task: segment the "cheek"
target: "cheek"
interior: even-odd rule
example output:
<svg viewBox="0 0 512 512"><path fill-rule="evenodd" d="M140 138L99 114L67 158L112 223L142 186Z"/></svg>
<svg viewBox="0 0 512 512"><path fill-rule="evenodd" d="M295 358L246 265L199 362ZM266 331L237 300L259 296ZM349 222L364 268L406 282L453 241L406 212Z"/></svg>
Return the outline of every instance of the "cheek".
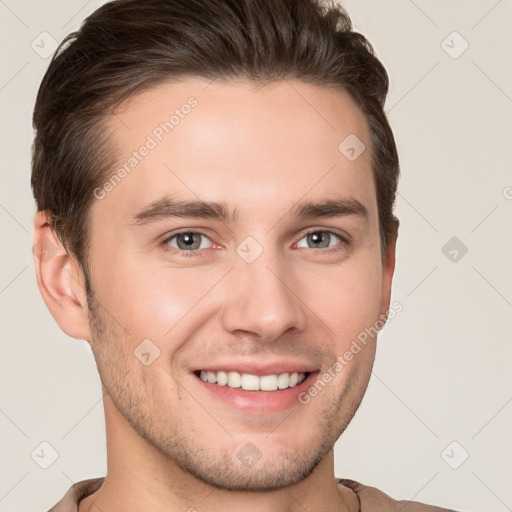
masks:
<svg viewBox="0 0 512 512"><path fill-rule="evenodd" d="M337 270L329 272L322 270L308 276L308 284L303 286L303 297L308 297L305 301L310 308L319 316L330 329L340 348L348 344L367 328L373 325L379 317L381 296L381 273L380 266L376 264L358 265L347 265L340 266Z"/></svg>
<svg viewBox="0 0 512 512"><path fill-rule="evenodd" d="M213 270L208 271L190 268L171 268L160 265L152 266L146 262L135 265L117 265L115 271L105 276L101 283L102 295L111 312L134 338L149 338L155 341L163 341L184 328L204 319L205 308L208 304L208 294L219 278Z"/></svg>

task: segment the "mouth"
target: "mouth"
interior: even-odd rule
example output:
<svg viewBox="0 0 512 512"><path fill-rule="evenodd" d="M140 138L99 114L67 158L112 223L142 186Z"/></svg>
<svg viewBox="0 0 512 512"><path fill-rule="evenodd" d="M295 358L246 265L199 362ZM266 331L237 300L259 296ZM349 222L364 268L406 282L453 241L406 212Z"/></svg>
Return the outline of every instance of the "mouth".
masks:
<svg viewBox="0 0 512 512"><path fill-rule="evenodd" d="M197 370L192 373L194 380L197 384L200 391L207 394L207 401L213 399L223 407L227 406L232 409L245 413L266 414L283 412L298 406L305 407L299 399L304 392L313 385L321 371L298 371L270 374L245 373L231 370L227 371Z"/></svg>

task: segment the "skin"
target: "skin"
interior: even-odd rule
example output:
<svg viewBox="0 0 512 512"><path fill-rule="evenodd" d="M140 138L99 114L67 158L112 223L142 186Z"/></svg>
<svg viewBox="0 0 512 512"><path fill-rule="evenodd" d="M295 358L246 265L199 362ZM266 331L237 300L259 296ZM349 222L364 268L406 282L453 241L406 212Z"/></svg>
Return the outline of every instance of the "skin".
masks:
<svg viewBox="0 0 512 512"><path fill-rule="evenodd" d="M127 100L108 121L120 165L145 141L149 133L193 95L199 104L126 177L91 208L89 259L94 296L88 303L81 266L59 245L43 211L35 217L35 242L45 237L59 247L50 260L35 258L39 286L45 302L64 333L90 343L102 382L107 434L108 471L103 487L80 503L79 512L206 510L211 511L357 511L356 495L335 481L333 446L354 415L366 390L375 356L375 337L306 406L298 403L285 412L262 414L244 413L208 395L190 369L223 360L266 361L278 358L308 361L324 374L365 328L372 326L388 310L395 262L395 238L389 243L387 261L381 261L376 193L372 172L370 137L365 118L346 92L293 81L280 81L260 88L247 81L226 82L191 79L178 83L162 83ZM238 221L167 217L141 226L129 223L134 214L167 195L181 199L225 202L239 213ZM318 201L339 196L354 198L367 207L368 220L353 215L303 220L290 214L293 204L302 200ZM349 161L337 148L348 134L356 134L367 148L355 161ZM203 233L200 247L191 258L181 236L163 245L163 239L182 229ZM263 253L251 264L238 255L235 248L249 235L261 245ZM148 367L133 355L135 348L149 338L161 353ZM262 454L255 466L244 465L236 453L250 441ZM308 240L307 234L321 230L335 233L325 243ZM338 233L351 235L348 245L334 235Z"/></svg>

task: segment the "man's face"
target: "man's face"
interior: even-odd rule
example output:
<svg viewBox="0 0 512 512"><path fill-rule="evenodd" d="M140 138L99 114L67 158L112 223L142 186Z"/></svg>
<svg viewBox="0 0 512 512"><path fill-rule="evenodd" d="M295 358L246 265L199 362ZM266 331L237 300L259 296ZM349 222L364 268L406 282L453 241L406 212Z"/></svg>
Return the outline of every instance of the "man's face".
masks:
<svg viewBox="0 0 512 512"><path fill-rule="evenodd" d="M375 338L349 361L333 372L333 363L351 347L352 342L387 310L393 269L381 263L376 193L370 162L370 136L363 116L346 93L297 82L280 82L258 89L250 83L192 81L162 84L131 99L109 120L119 161L113 172L131 161L115 182L98 193L91 210L89 259L94 296L91 306L92 347L104 388L107 425L131 447L137 432L147 445L148 457L170 466L174 463L208 484L231 489L267 489L294 484L309 474L328 453L353 416L366 389L374 358ZM283 373L306 372L306 379L295 387L270 391L246 390L201 380L200 370L209 370L224 383L222 370L268 378L242 377L245 386L287 384ZM225 202L228 217L170 215L172 201ZM301 204L330 201L360 203L367 213L298 216ZM367 146L354 160L354 135ZM324 376L315 396L307 392ZM161 127L174 113L173 126ZM337 148L348 135L349 147ZM238 377L229 374L231 385Z"/></svg>

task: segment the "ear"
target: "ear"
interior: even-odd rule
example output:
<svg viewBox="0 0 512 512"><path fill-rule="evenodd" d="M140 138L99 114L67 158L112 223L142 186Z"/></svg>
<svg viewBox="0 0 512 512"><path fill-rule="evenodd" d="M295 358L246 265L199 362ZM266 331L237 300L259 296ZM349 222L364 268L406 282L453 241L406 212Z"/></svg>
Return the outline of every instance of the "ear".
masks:
<svg viewBox="0 0 512 512"><path fill-rule="evenodd" d="M397 220L395 231L390 237L388 244L386 261L383 263L382 282L381 309L380 313L386 317L388 313L390 302L392 283L395 267L396 243L397 241L399 224Z"/></svg>
<svg viewBox="0 0 512 512"><path fill-rule="evenodd" d="M66 252L49 223L50 217L45 211L36 213L34 220L34 240L33 253L38 286L44 301L50 312L62 330L71 337L88 341L91 341L88 319L88 311L85 287L85 278L78 262Z"/></svg>

